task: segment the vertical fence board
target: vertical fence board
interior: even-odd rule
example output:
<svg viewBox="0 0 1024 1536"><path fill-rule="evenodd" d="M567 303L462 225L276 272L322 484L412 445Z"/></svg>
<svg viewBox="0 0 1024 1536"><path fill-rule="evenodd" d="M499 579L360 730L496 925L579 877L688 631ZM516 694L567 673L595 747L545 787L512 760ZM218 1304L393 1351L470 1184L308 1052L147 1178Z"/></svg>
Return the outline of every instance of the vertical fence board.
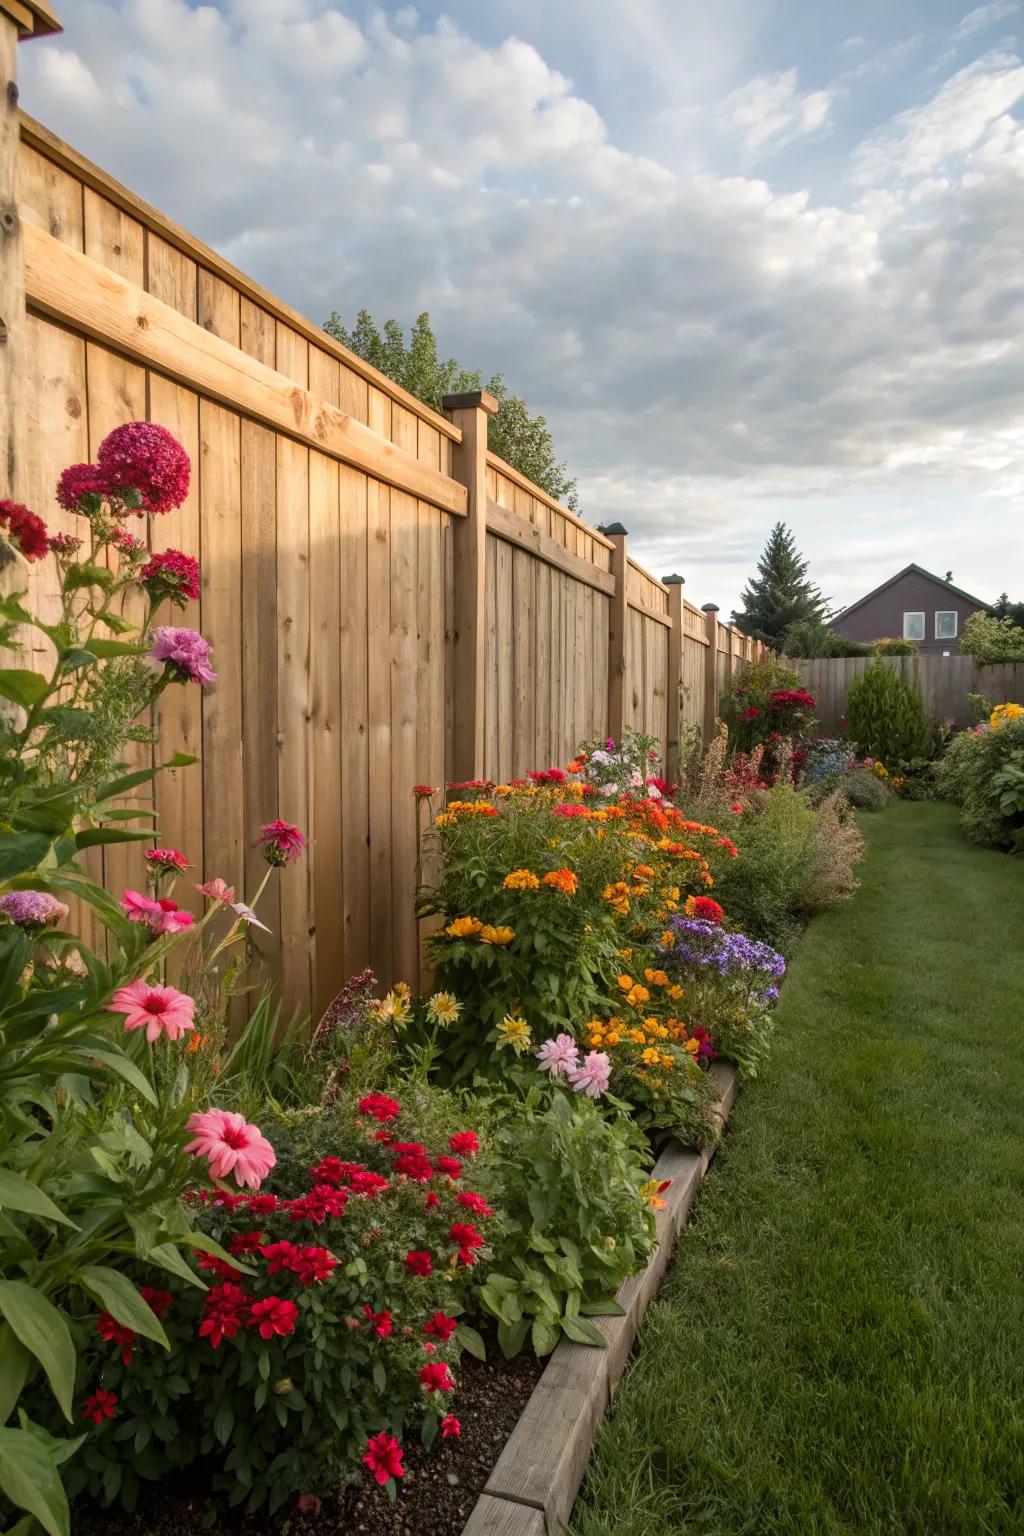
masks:
<svg viewBox="0 0 1024 1536"><path fill-rule="evenodd" d="M342 943L346 976L370 963L369 709L368 482L364 475L344 465L339 466L339 500L341 595L339 646L343 662L341 669L341 863L343 898Z"/></svg>
<svg viewBox="0 0 1024 1536"><path fill-rule="evenodd" d="M305 1010L311 1007L311 867L316 857L316 830L311 824L310 660L309 501L309 449L282 437L277 441L278 743L278 815L298 825L314 841L305 856L281 869L281 981L294 1006Z"/></svg>

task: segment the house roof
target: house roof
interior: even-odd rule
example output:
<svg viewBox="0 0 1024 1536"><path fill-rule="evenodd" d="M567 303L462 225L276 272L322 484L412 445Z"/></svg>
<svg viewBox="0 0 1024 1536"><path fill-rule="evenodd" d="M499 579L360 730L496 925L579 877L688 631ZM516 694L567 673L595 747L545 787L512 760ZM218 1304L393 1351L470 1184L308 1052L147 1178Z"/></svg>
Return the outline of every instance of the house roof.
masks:
<svg viewBox="0 0 1024 1536"><path fill-rule="evenodd" d="M989 608L988 604L915 563L911 563L857 601L836 613L835 618L845 618L907 575L912 573L925 578L946 590L968 601L976 604L980 608Z"/></svg>

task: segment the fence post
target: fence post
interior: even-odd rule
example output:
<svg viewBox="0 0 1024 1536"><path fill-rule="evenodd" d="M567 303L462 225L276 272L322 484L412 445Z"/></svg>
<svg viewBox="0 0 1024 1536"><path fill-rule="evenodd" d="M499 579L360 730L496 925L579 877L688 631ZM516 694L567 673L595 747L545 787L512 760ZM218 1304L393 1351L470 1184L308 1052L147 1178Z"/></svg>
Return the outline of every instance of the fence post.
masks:
<svg viewBox="0 0 1024 1536"><path fill-rule="evenodd" d="M457 781L484 777L486 641L485 613L486 597L486 464L488 419L498 411L499 401L485 390L444 396L442 406L463 437L453 450L453 476L468 488L468 516L452 518L453 560L454 669L452 775Z"/></svg>
<svg viewBox="0 0 1024 1536"><path fill-rule="evenodd" d="M706 623L707 644L705 662L702 734L705 750L710 746L715 734L718 715L719 685L718 660L718 605L705 603L702 607Z"/></svg>
<svg viewBox="0 0 1024 1536"><path fill-rule="evenodd" d="M608 735L618 743L623 739L625 721L625 693L627 658L627 552L628 532L621 523L615 522L602 530L612 543L610 555L610 572L615 580L615 590L610 599L608 629Z"/></svg>
<svg viewBox="0 0 1024 1536"><path fill-rule="evenodd" d="M679 753L682 719L681 696L683 640L683 594L684 578L676 573L663 577L663 584L668 587L668 616L671 622L668 645L667 714L665 778L672 782L677 781L679 776Z"/></svg>

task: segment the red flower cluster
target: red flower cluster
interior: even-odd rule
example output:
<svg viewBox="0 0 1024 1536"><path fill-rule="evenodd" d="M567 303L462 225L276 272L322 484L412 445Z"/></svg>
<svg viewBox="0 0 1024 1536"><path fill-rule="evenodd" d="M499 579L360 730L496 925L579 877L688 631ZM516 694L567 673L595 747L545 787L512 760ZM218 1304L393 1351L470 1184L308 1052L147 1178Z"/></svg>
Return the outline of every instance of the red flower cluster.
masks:
<svg viewBox="0 0 1024 1536"><path fill-rule="evenodd" d="M104 474L91 464L76 464L63 470L57 482L56 501L66 511L87 513L91 508L82 505L85 498L105 498L108 493L108 483Z"/></svg>
<svg viewBox="0 0 1024 1536"><path fill-rule="evenodd" d="M226 1282L210 1289L205 1296L203 1316L199 1325L199 1336L209 1338L212 1348L217 1349L224 1339L233 1339L244 1327L256 1331L265 1340L295 1332L298 1309L294 1302L276 1296L255 1300L250 1299L238 1284Z"/></svg>
<svg viewBox="0 0 1024 1536"><path fill-rule="evenodd" d="M295 1274L304 1288L321 1283L329 1277L337 1266L338 1260L328 1249L314 1245L295 1245L285 1239L263 1246L259 1250L267 1262L268 1273L272 1275L285 1271Z"/></svg>
<svg viewBox="0 0 1024 1536"><path fill-rule="evenodd" d="M364 1315L371 1324L371 1330L382 1339L386 1339L392 1331L392 1316L389 1311L375 1312L368 1304L364 1304L362 1310Z"/></svg>
<svg viewBox="0 0 1024 1536"><path fill-rule="evenodd" d="M130 1365L133 1357L133 1346L136 1335L134 1330L117 1322L109 1312L102 1311L97 1320L96 1331L104 1341L115 1345L119 1350L122 1363L126 1367Z"/></svg>
<svg viewBox="0 0 1024 1536"><path fill-rule="evenodd" d="M184 608L188 600L198 600L200 596L200 571L198 562L192 557L173 548L153 555L139 573L139 581L155 603L169 597L177 606Z"/></svg>
<svg viewBox="0 0 1024 1536"><path fill-rule="evenodd" d="M318 1184L305 1196L281 1203L281 1207L288 1210L290 1222L308 1221L318 1226L328 1219L340 1217L343 1213L349 1197L347 1190L336 1188L326 1184Z"/></svg>
<svg viewBox="0 0 1024 1536"><path fill-rule="evenodd" d="M543 770L529 770L529 779L537 786L551 785L559 785L565 783L566 775L562 769L555 767Z"/></svg>
<svg viewBox="0 0 1024 1536"><path fill-rule="evenodd" d="M757 706L748 706L738 717L738 723L748 723L760 717L762 712Z"/></svg>
<svg viewBox="0 0 1024 1536"><path fill-rule="evenodd" d="M105 488L100 494L114 494L126 490L137 490L144 510L163 514L181 505L189 493L191 468L187 453L170 432L155 423L131 421L113 430L99 445L96 470L103 480Z"/></svg>
<svg viewBox="0 0 1024 1536"><path fill-rule="evenodd" d="M476 1230L472 1225L461 1223L453 1223L450 1228L449 1235L451 1241L457 1246L458 1252L457 1256L460 1263L471 1268L475 1262L475 1254L474 1250L483 1245L484 1241L483 1235Z"/></svg>
<svg viewBox="0 0 1024 1536"><path fill-rule="evenodd" d="M462 781L447 781L447 789L456 792L474 791L488 793L495 788L494 781L477 779Z"/></svg>
<svg viewBox="0 0 1024 1536"><path fill-rule="evenodd" d="M30 562L44 557L49 551L50 545L46 526L42 520L25 506L3 498L0 502L0 525L8 530L11 539L25 559Z"/></svg>
<svg viewBox="0 0 1024 1536"><path fill-rule="evenodd" d="M470 1130L454 1133L449 1140L450 1151L459 1156L474 1156L480 1149L480 1143L475 1133Z"/></svg>
<svg viewBox="0 0 1024 1536"><path fill-rule="evenodd" d="M442 1362L430 1362L419 1370L418 1375L424 1391L429 1392L435 1391L448 1392L454 1390L454 1382L450 1376L448 1364Z"/></svg>
<svg viewBox="0 0 1024 1536"><path fill-rule="evenodd" d="M423 1278L430 1277L433 1267L430 1253L423 1250L410 1250L403 1261L410 1273Z"/></svg>
<svg viewBox="0 0 1024 1536"><path fill-rule="evenodd" d="M424 1325L423 1331L428 1334L439 1339L442 1343L446 1343L456 1331L458 1324L456 1319L448 1316L442 1312L438 1311Z"/></svg>
<svg viewBox="0 0 1024 1536"><path fill-rule="evenodd" d="M415 798L420 799L427 799L433 796L436 791L432 786L424 784L417 784L412 787L412 792Z"/></svg>
<svg viewBox="0 0 1024 1536"><path fill-rule="evenodd" d="M361 1115L367 1115L383 1124L387 1123L397 1118L401 1108L399 1102L386 1094L370 1094L359 1101L358 1110Z"/></svg>
<svg viewBox="0 0 1024 1536"><path fill-rule="evenodd" d="M102 1389L98 1389L84 1400L82 1408L82 1417L91 1420L94 1424L99 1425L106 1419L111 1419L115 1416L117 1404L119 1400L116 1394Z"/></svg>
<svg viewBox="0 0 1024 1536"><path fill-rule="evenodd" d="M815 698L804 688L790 690L779 690L773 691L770 697L770 705L773 710L779 711L790 708L805 708L814 711L817 707Z"/></svg>
<svg viewBox="0 0 1024 1536"><path fill-rule="evenodd" d="M724 908L714 899L704 895L696 895L692 901L692 916L718 924L724 920Z"/></svg>

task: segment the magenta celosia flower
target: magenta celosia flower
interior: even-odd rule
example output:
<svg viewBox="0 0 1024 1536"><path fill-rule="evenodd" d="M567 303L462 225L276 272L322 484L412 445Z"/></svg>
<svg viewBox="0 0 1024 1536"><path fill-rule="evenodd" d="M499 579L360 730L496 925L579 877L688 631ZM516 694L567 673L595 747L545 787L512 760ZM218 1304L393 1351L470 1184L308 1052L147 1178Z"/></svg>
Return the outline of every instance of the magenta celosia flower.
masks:
<svg viewBox="0 0 1024 1536"><path fill-rule="evenodd" d="M107 498L109 488L107 478L102 471L90 464L78 464L67 467L61 474L57 482L56 495L57 503L65 510L87 515L98 507L98 501ZM83 505L84 498L90 499Z"/></svg>
<svg viewBox="0 0 1024 1536"><path fill-rule="evenodd" d="M68 533L59 532L49 536L49 548L55 553L63 555L72 555L82 546L82 540Z"/></svg>
<svg viewBox="0 0 1024 1536"><path fill-rule="evenodd" d="M115 429L101 442L97 455L97 466L112 491L133 489L138 492L144 509L157 513L163 513L181 505L188 495L191 469L189 458L183 447L169 431L154 423L130 421Z"/></svg>
<svg viewBox="0 0 1024 1536"><path fill-rule="evenodd" d="M213 901L229 903L234 901L235 893L234 888L230 886L219 876L206 882L196 885L196 890Z"/></svg>
<svg viewBox="0 0 1024 1536"><path fill-rule="evenodd" d="M207 641L196 631L185 628L160 626L153 631L153 648L150 654L154 660L165 662L171 669L174 679L196 681L206 687L218 679L210 664L211 648Z"/></svg>
<svg viewBox="0 0 1024 1536"><path fill-rule="evenodd" d="M195 558L175 549L170 549L153 555L139 573L138 580L144 586L154 603L169 597L176 606L184 608L189 600L198 600L200 596L200 568Z"/></svg>
<svg viewBox="0 0 1024 1536"><path fill-rule="evenodd" d="M582 1064L569 1072L568 1079L575 1092L583 1092L595 1099L607 1090L610 1082L611 1068L610 1059L606 1053L591 1050L587 1055Z"/></svg>
<svg viewBox="0 0 1024 1536"><path fill-rule="evenodd" d="M538 1064L541 1070L549 1073L553 1077L564 1077L579 1067L579 1058L577 1044L573 1037L565 1032L542 1043L537 1053Z"/></svg>
<svg viewBox="0 0 1024 1536"><path fill-rule="evenodd" d="M178 1041L187 1031L194 1029L194 999L170 986L147 983L143 978L138 978L130 984L117 989L107 1007L108 1011L124 1013L125 1017L124 1030L131 1031L145 1027L147 1040L152 1044L164 1034L172 1042Z"/></svg>
<svg viewBox="0 0 1024 1536"><path fill-rule="evenodd" d="M192 1113L186 1124L187 1130L195 1133L194 1140L187 1144L185 1151L207 1158L211 1175L216 1179L225 1179L231 1174L240 1186L256 1190L276 1163L276 1156L271 1145L258 1129L237 1113L213 1109L205 1112Z"/></svg>
<svg viewBox="0 0 1024 1536"><path fill-rule="evenodd" d="M130 557L137 557L146 552L146 546L144 540L132 534L126 528L118 526L111 535L111 543L122 553Z"/></svg>
<svg viewBox="0 0 1024 1536"><path fill-rule="evenodd" d="M14 924L27 928L40 928L65 921L69 914L69 907L48 893L32 890L11 891L0 898L0 911Z"/></svg>
<svg viewBox="0 0 1024 1536"><path fill-rule="evenodd" d="M283 820L279 819L261 826L259 839L264 857L272 865L281 866L300 857L302 851L306 846L306 839L298 827Z"/></svg>

